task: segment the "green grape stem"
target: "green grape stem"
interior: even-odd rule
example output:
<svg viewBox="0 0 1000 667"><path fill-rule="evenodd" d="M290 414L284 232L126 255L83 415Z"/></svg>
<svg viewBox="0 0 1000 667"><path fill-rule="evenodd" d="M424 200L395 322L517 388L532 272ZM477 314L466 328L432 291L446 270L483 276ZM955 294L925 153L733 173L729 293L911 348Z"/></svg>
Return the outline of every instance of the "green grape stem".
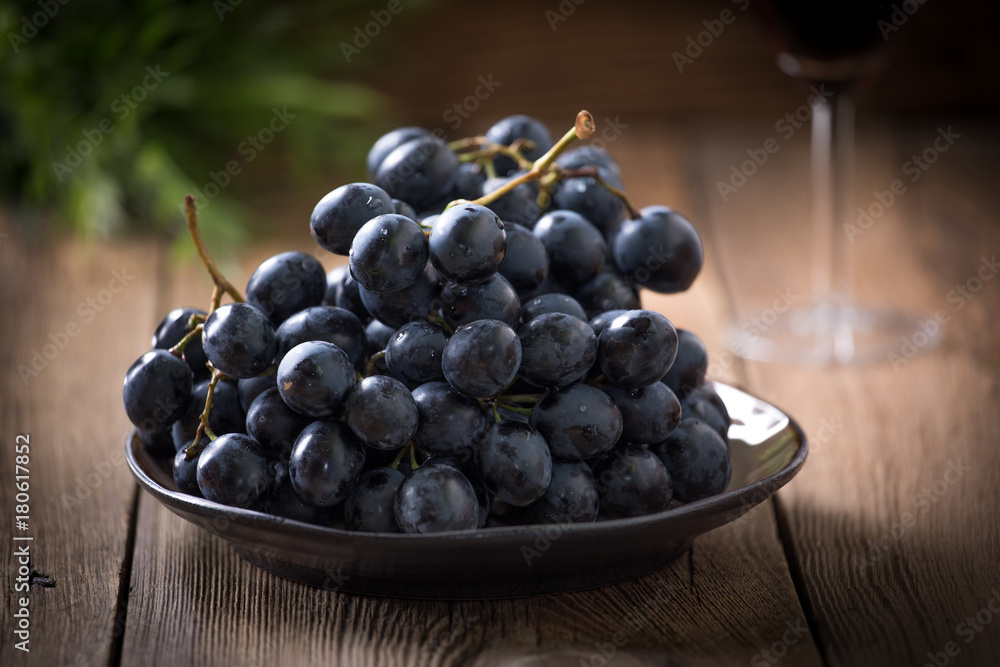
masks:
<svg viewBox="0 0 1000 667"><path fill-rule="evenodd" d="M485 206L494 202L520 185L541 179L548 173L557 157L562 153L577 139L588 139L596 131L593 117L587 110L581 110L577 115L574 127L565 133L553 147L531 165L530 169L518 176L509 180L500 187L471 202L471 203ZM447 208L463 203L470 203L465 200L457 200L450 203Z"/></svg>
<svg viewBox="0 0 1000 667"><path fill-rule="evenodd" d="M189 193L184 199L185 215L189 232L199 256L212 278L218 291L218 296L214 292L212 303L216 308L223 292L228 293L235 302L246 302L240 293L225 277L209 253L199 230L195 197Z"/></svg>
<svg viewBox="0 0 1000 667"><path fill-rule="evenodd" d="M201 335L203 328L203 323L199 322L192 331L188 332L182 339L169 350L174 356L181 357L185 348L195 337Z"/></svg>
<svg viewBox="0 0 1000 667"><path fill-rule="evenodd" d="M215 388L220 380L226 377L222 372L216 369L212 368L212 375L208 385L205 406L201 414L199 421L199 425L193 442L185 450L185 459L189 461L199 456L204 449L205 445L203 441L203 436L207 436L209 442L216 439L216 435L212 430L209 423L210 413L212 406Z"/></svg>

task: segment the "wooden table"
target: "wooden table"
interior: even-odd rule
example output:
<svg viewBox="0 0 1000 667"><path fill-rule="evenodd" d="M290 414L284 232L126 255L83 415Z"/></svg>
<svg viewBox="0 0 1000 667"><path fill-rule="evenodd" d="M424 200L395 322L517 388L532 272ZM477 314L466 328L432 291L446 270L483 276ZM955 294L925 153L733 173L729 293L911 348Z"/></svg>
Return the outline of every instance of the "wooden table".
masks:
<svg viewBox="0 0 1000 667"><path fill-rule="evenodd" d="M998 398L1000 281L991 267L1000 248L999 133L995 126L960 118L863 125L859 135L858 202L866 207L904 173L909 156L931 147L940 126L962 135L854 242L860 297L946 317L943 344L895 364L885 359L864 367L813 369L746 363L728 353L721 334L729 321L748 322L783 291L805 303L809 213L806 128L790 139L725 202L716 185L773 133L774 117L738 125L724 123L674 124L636 117L610 147L620 160L636 204L665 203L687 213L703 233L708 260L694 288L679 297L645 297L647 303L708 340L715 378L734 382L787 409L811 436L810 458L794 482L743 520L698 538L689 553L661 571L635 581L585 592L490 602L401 601L314 590L248 566L226 543L184 522L139 490L122 459L128 426L119 397L123 372L146 348L154 325L170 307L207 304L210 283L196 265L175 269L161 244L142 240L90 245L55 238L32 246L5 224L0 253L0 340L3 506L0 527L10 550L30 543L30 655L14 648L15 558L3 556L0 665L219 665L422 664L529 665L683 665L1000 665L1000 456ZM286 242L249 247L227 270L236 284L242 283L261 259L282 248L314 250L304 224L313 202L300 202ZM30 434L30 522L28 531L14 530L15 435ZM22 378L17 369L35 362L38 374ZM12 542L13 535L31 535L32 542Z"/></svg>

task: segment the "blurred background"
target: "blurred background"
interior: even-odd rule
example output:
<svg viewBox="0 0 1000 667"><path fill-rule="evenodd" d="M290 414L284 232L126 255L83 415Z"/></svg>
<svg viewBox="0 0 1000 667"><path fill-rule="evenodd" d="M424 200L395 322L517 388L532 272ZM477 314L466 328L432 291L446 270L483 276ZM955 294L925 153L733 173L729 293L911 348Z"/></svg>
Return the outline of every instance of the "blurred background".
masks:
<svg viewBox="0 0 1000 667"><path fill-rule="evenodd" d="M258 2L254 0L42 2L37 0L0 5L0 23L5 43L0 51L0 201L9 226L35 238L46 229L97 239L144 232L174 238L183 228L179 205L184 192L196 192L212 222L204 227L211 244L227 245L303 228L315 201L341 183L363 179L363 155L377 135L401 123L443 129L448 139L478 134L505 114L526 113L546 121L558 136L581 108L589 108L600 122L637 126L647 119L680 127L709 118L757 126L763 139L775 120L804 102L808 92L776 68L771 46L745 0L648 2L583 0L517 1L496 5L442 0L395 0L391 2ZM989 0L913 3L903 28L891 32L886 68L858 95L859 121L887 117L893 122L946 114L993 120L1000 109L1000 91L995 84L1000 58L1000 8ZM705 46L693 46L695 38L726 9L735 17ZM626 176L643 166L625 164Z"/></svg>

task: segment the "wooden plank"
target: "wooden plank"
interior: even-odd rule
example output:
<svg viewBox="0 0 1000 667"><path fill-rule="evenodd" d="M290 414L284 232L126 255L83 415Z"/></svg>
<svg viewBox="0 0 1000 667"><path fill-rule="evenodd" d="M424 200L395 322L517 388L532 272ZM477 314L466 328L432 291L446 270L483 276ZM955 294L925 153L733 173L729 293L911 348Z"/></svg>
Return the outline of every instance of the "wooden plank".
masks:
<svg viewBox="0 0 1000 667"><path fill-rule="evenodd" d="M953 286L969 281L1000 244L994 221L1000 210L995 184L996 130L973 128L915 183L902 171L910 157L931 145L938 131L933 123L923 123L896 136L884 125L863 127L858 144L858 201L865 206L897 178L905 179L908 190L854 244L859 272L856 283L862 300L889 302L930 315L941 309L950 317L941 349L920 351L910 362L893 364L887 359L861 368L805 369L776 365L748 364L749 388L785 407L801 421L812 436L811 456L801 474L779 495L778 518L796 579L816 626L826 661L832 665L924 664L935 658L959 665L991 664L1000 653L1000 625L982 623L1000 607L1000 543L994 529L1000 508L996 494L1000 457L996 445L996 329L1000 290L988 281L974 299L948 299ZM729 231L723 260L733 267L726 280L737 300L751 301L785 281L783 261L801 239L779 217L807 219L808 176L806 144L791 142L754 176L729 205L715 200L712 217ZM712 149L720 134L715 127L705 133L707 179L729 168L731 141ZM748 271L746 255L759 257L769 250L780 260L770 271ZM741 145L754 146L750 133ZM809 292L801 282L791 285Z"/></svg>
<svg viewBox="0 0 1000 667"><path fill-rule="evenodd" d="M616 664L662 665L667 659L690 665L744 665L775 645L799 664L820 664L787 569L770 505L763 506L741 521L697 539L692 552L661 571L635 581L586 592L493 602L439 602L392 600L315 590L274 577L246 564L223 542L196 529L145 496L141 497L123 665L252 664L464 665L533 664L538 655L557 664L598 664L613 650ZM627 182L638 206L663 202L686 212L697 222L697 205L686 178L690 147L683 131L646 123L629 129L610 147L624 165ZM663 310L679 325L707 336L726 316L727 303L712 261L688 295L649 299L646 304ZM168 291L173 306L205 300L208 283L193 269L177 275ZM255 249L232 278L239 285L257 261L279 248ZM736 365L729 365L729 379L736 377ZM782 643L782 635L795 639Z"/></svg>
<svg viewBox="0 0 1000 667"><path fill-rule="evenodd" d="M132 243L103 246L50 240L46 245L25 246L13 229L3 229L9 234L0 245L0 294L6 315L0 318L0 428L3 444L0 532L8 538L1 582L4 632L0 636L0 664L66 665L114 663L124 622L119 602L120 585L128 586L130 522L138 489L125 465L123 445L130 428L121 403L121 382L128 367L149 345L150 322L153 317L158 264L150 246ZM30 587L30 654L15 649L13 602L26 593L13 590L18 564L10 552L23 544L30 545L30 571L45 576ZM27 531L15 530L14 446L17 433L30 435L30 508ZM33 536L30 542L11 542L11 536Z"/></svg>

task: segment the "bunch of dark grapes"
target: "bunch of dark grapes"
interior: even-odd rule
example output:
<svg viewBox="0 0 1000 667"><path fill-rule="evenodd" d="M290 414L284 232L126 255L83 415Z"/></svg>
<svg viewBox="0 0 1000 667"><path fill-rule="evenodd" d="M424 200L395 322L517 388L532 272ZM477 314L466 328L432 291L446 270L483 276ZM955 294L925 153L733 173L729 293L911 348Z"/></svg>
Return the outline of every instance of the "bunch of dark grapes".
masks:
<svg viewBox="0 0 1000 667"><path fill-rule="evenodd" d="M575 127L555 142L544 125L526 115L504 118L482 135L448 144L421 128L403 127L380 137L367 156L370 182L342 185L319 200L310 219L311 235L325 250L348 257L347 265L326 273L315 257L297 252L284 252L263 262L251 276L243 296L220 274L200 239L192 199L187 200L188 223L197 248L216 283L209 310L175 309L156 327L152 349L128 369L123 393L126 410L145 446L154 454L172 456L177 489L206 499L313 523L369 532L434 532L527 522L564 523L649 514L724 492L731 478L727 409L706 381L707 353L699 337L640 305L640 288L671 294L688 289L701 269L703 254L699 236L685 216L661 205L634 210L624 191L619 165L600 147L566 148L594 131L591 114L580 112Z"/></svg>

